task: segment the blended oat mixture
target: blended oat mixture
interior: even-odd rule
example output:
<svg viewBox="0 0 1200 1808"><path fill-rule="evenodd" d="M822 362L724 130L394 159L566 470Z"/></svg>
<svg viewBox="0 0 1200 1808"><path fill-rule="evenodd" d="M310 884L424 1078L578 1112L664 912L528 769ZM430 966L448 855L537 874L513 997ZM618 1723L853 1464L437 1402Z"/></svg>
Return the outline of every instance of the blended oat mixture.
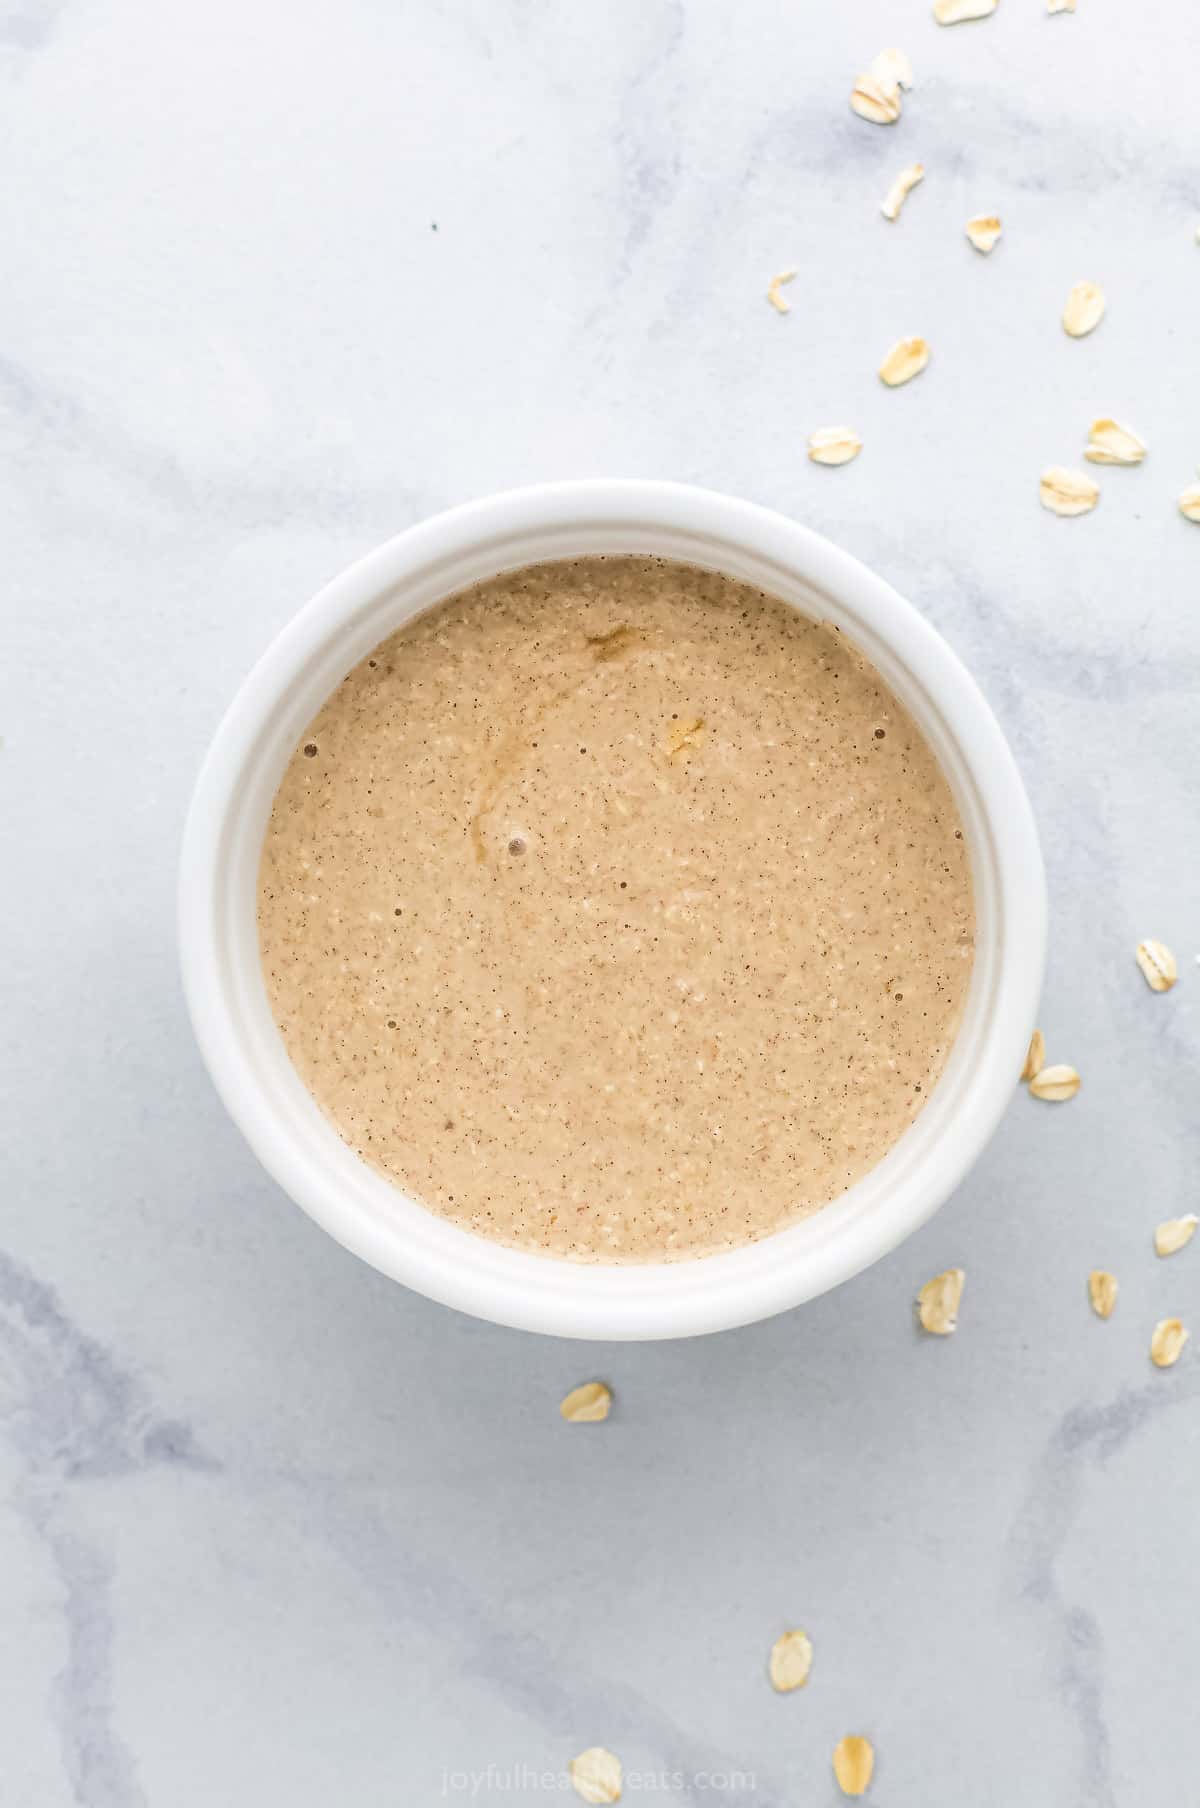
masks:
<svg viewBox="0 0 1200 1808"><path fill-rule="evenodd" d="M879 1161L919 1112L946 1059L962 1010L973 958L973 908L965 842L946 781L909 715L842 635L735 581L673 562L622 557L540 565L511 573L444 602L383 643L334 692L296 749L274 803L259 876L262 962L274 1011L293 1063L347 1143L435 1212L508 1245L584 1260L631 1261L697 1256L749 1242L822 1207Z"/></svg>

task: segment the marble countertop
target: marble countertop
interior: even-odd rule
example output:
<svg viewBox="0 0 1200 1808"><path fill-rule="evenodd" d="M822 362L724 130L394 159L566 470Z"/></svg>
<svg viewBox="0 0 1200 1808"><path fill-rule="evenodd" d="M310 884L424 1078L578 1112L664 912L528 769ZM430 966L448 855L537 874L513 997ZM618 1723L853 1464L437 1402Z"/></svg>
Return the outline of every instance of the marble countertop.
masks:
<svg viewBox="0 0 1200 1808"><path fill-rule="evenodd" d="M0 1711L4 1808L383 1808L450 1800L575 1800L542 1777L597 1742L649 1782L625 1797L770 1808L834 1802L829 1753L845 1731L872 1735L885 1808L1121 1808L1194 1799L1198 1772L1197 1344L1169 1374L1148 1363L1150 1329L1172 1311L1200 1326L1200 1248L1157 1262L1153 1224L1198 1206L1200 533L1174 507L1198 464L1196 11L1081 0L1073 16L1010 0L986 23L939 30L923 0L611 0L599 7L537 1L9 0L1 6L0 401L6 648L0 687L5 982L0 1293ZM1083 1071L1080 1098L1053 1108L1020 1093L974 1175L923 1233L840 1292L759 1327L691 1343L590 1348L492 1329L397 1289L341 1251L280 1196L225 1118L194 1051L177 984L172 891L182 816L201 752L236 681L308 594L353 556L446 504L529 480L582 474L666 475L751 497L829 533L905 591L975 670L1014 744L1044 835L1053 918L1043 1021L1052 1054ZM1078 460L1097 414L1131 421L1152 447L1141 469L1104 471L1098 511L1064 522L1038 508L1040 469ZM907 50L918 79L894 130L858 122L845 104L854 74L887 44ZM915 1287L951 1263L968 1273L958 1335L921 1340L909 1312ZM807 1627L817 1652L809 1688L783 1699L764 1680L768 1646L787 1625ZM618 1395L607 1426L564 1428L559 1396L595 1373ZM1079 277L1105 287L1109 314L1091 339L1068 341L1058 314ZM842 471L806 463L807 432L848 420L866 451ZM926 335L930 370L894 394L874 374L891 341ZM1132 962L1145 934L1177 949L1182 983L1155 998ZM914 158L929 172L895 226L878 213L889 180ZM1107 1325L1085 1303L1091 1266L1118 1273L1121 1304ZM987 260L962 237L968 215L998 210L1006 231ZM789 317L765 305L769 276L792 265Z"/></svg>

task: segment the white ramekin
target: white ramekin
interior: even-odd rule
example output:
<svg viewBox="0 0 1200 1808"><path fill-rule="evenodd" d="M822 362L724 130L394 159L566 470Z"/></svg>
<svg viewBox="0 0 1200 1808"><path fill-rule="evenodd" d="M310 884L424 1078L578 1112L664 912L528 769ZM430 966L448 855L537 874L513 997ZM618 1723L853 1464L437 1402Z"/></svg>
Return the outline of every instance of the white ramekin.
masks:
<svg viewBox="0 0 1200 1808"><path fill-rule="evenodd" d="M936 1210L979 1156L1012 1095L1033 1024L1042 978L1046 913L1043 869L1031 810L1005 740L975 683L936 632L882 580L820 536L757 506L693 488L658 482L588 481L527 488L460 507L399 535L325 586L269 647L231 704L200 773L185 833L180 888L180 943L186 996L200 1047L223 1102L268 1172L330 1234L377 1269L439 1301L496 1322L552 1334L609 1339L677 1338L747 1323L802 1302L851 1277L900 1242ZM961 813L971 855L977 917L977 950L967 1009L950 1061L918 1120L873 1171L820 1213L750 1247L702 1259L646 1266L589 1266L508 1250L437 1218L363 1163L331 1128L290 1064L269 1007L259 963L256 921L256 871L272 798L299 736L346 672L407 619L461 587L532 561L599 553L654 553L722 570L839 626L876 666L916 719L947 773Z"/></svg>

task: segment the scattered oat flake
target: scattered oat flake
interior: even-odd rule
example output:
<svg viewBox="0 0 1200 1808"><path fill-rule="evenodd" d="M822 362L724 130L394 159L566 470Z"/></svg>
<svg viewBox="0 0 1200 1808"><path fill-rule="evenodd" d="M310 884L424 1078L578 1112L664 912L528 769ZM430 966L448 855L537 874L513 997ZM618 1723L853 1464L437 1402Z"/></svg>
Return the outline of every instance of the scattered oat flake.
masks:
<svg viewBox="0 0 1200 1808"><path fill-rule="evenodd" d="M942 1336L952 1334L957 1329L957 1315L965 1281L963 1269L955 1268L943 1272L925 1283L920 1290L917 1299L919 1320L924 1330L932 1334Z"/></svg>
<svg viewBox="0 0 1200 1808"><path fill-rule="evenodd" d="M861 1735L848 1735L839 1742L833 1753L833 1767L836 1779L843 1794L850 1797L861 1797L869 1787L874 1769L874 1749L869 1739Z"/></svg>
<svg viewBox="0 0 1200 1808"><path fill-rule="evenodd" d="M930 353L927 342L921 337L910 337L898 341L885 356L878 373L883 382L890 387L900 386L908 382L925 369L929 361Z"/></svg>
<svg viewBox="0 0 1200 1808"><path fill-rule="evenodd" d="M916 163L901 171L893 183L881 205L881 211L886 219L893 221L897 220L905 199L912 189L924 179L925 172L923 164Z"/></svg>
<svg viewBox="0 0 1200 1808"><path fill-rule="evenodd" d="M1091 1306L1096 1315L1106 1320L1112 1315L1116 1305L1119 1288L1118 1280L1111 1272L1100 1270L1092 1270L1088 1278L1088 1289Z"/></svg>
<svg viewBox="0 0 1200 1808"><path fill-rule="evenodd" d="M992 251L1001 236L1002 230L1001 219L996 215L978 215L968 221L965 229L966 235L974 248L985 255Z"/></svg>
<svg viewBox="0 0 1200 1808"><path fill-rule="evenodd" d="M607 1418L612 1402L611 1390L602 1382L592 1381L581 1385L570 1392L561 1402L560 1411L563 1418L570 1422L598 1422Z"/></svg>
<svg viewBox="0 0 1200 1808"><path fill-rule="evenodd" d="M855 458L862 449L862 442L854 430L845 426L834 426L815 430L810 436L808 442L808 456L811 461L822 465L835 466L844 464Z"/></svg>
<svg viewBox="0 0 1200 1808"><path fill-rule="evenodd" d="M1136 957L1138 966L1151 989L1159 993L1167 991L1176 983L1178 972L1175 956L1165 944L1148 937L1137 944Z"/></svg>
<svg viewBox="0 0 1200 1808"><path fill-rule="evenodd" d="M1154 1238L1155 1251L1162 1258L1179 1252L1191 1241L1200 1222L1196 1214L1188 1214L1179 1218L1166 1220L1156 1227Z"/></svg>
<svg viewBox="0 0 1200 1808"><path fill-rule="evenodd" d="M767 298L772 307L781 314L791 313L791 306L782 293L783 286L792 282L798 273L797 269L790 268L774 276L768 285Z"/></svg>
<svg viewBox="0 0 1200 1808"><path fill-rule="evenodd" d="M1035 1028L1033 1032L1020 1078L1024 1081L1031 1081L1044 1066L1046 1049L1044 1036L1040 1029Z"/></svg>
<svg viewBox="0 0 1200 1808"><path fill-rule="evenodd" d="M1039 494L1042 506L1061 517L1075 517L1091 511L1096 507L1100 494L1099 485L1088 476L1061 466L1050 466L1041 474Z"/></svg>
<svg viewBox="0 0 1200 1808"><path fill-rule="evenodd" d="M894 124L900 117L902 103L899 85L893 81L881 81L869 72L857 77L850 99L851 108L858 116L871 123L886 125Z"/></svg>
<svg viewBox="0 0 1200 1808"><path fill-rule="evenodd" d="M673 722L669 728L664 746L664 750L668 758L675 759L682 755L696 750L704 738L705 723L701 717Z"/></svg>
<svg viewBox="0 0 1200 1808"><path fill-rule="evenodd" d="M1054 1064L1041 1069L1030 1082L1030 1092L1037 1098L1051 1102L1063 1102L1074 1097L1080 1089L1081 1081L1079 1074L1073 1067L1065 1064Z"/></svg>
<svg viewBox="0 0 1200 1808"><path fill-rule="evenodd" d="M988 17L997 10L998 0L934 0L933 13L936 21L941 25L950 25Z"/></svg>
<svg viewBox="0 0 1200 1808"><path fill-rule="evenodd" d="M1156 1325L1151 1341L1150 1352L1152 1361L1159 1368L1171 1367L1177 1362L1189 1337L1189 1333L1178 1318L1163 1319Z"/></svg>
<svg viewBox="0 0 1200 1808"><path fill-rule="evenodd" d="M1188 486L1180 495L1178 499L1178 506L1181 513L1188 521L1200 523L1200 483Z"/></svg>
<svg viewBox="0 0 1200 1808"><path fill-rule="evenodd" d="M1105 416L1092 422L1084 455L1089 462L1112 465L1137 465L1146 457L1147 446L1134 431Z"/></svg>
<svg viewBox="0 0 1200 1808"><path fill-rule="evenodd" d="M587 1749L572 1760L569 1766L570 1779L577 1794L588 1804L611 1804L620 1800L622 1788L622 1768L618 1757L603 1748L596 1747Z"/></svg>
<svg viewBox="0 0 1200 1808"><path fill-rule="evenodd" d="M868 74L884 88L899 88L911 90L914 78L910 61L903 50L896 48L889 48L882 51L872 60Z"/></svg>
<svg viewBox="0 0 1200 1808"><path fill-rule="evenodd" d="M1105 312L1106 302L1103 291L1096 284L1084 281L1074 285L1070 291L1063 311L1062 322L1065 331L1072 337L1081 337L1091 333L1100 322Z"/></svg>
<svg viewBox="0 0 1200 1808"><path fill-rule="evenodd" d="M1074 13L1076 9L1076 0L1047 0L1047 10L1049 14L1068 13Z"/></svg>
<svg viewBox="0 0 1200 1808"><path fill-rule="evenodd" d="M808 1636L802 1630L790 1630L777 1639L770 1653L769 1672L772 1685L778 1692L789 1692L805 1685L808 1680L812 1662L813 1648Z"/></svg>

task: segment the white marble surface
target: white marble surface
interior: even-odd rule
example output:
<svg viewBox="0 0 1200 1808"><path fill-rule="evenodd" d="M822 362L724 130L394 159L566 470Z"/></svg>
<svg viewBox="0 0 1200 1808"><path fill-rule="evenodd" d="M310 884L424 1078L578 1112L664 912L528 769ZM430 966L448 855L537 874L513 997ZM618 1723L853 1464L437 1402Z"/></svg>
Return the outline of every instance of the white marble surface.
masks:
<svg viewBox="0 0 1200 1808"><path fill-rule="evenodd" d="M1200 536L1174 509L1198 462L1196 9L1080 0L1074 17L1011 0L987 23L940 32L922 0L608 0L600 6L537 0L1 0L0 433L6 629L0 705L5 974L0 1409L0 1796L6 1808L313 1808L436 1803L445 1771L499 1770L475 1799L566 1800L526 1779L601 1741L641 1772L751 1771L754 1787L660 1791L673 1801L778 1808L833 1802L829 1751L848 1729L872 1733L885 1808L1139 1808L1200 1793L1195 1540L1200 1353L1161 1375L1146 1360L1152 1323L1171 1310L1200 1323L1200 1249L1157 1263L1154 1221L1197 1206L1200 868L1196 805ZM586 473L670 475L756 498L827 531L898 583L975 668L1015 745L1044 833L1053 909L1044 1021L1053 1054L1082 1067L1084 1093L1058 1110L1020 1096L976 1174L923 1234L842 1292L766 1325L684 1345L587 1349L488 1328L395 1289L328 1242L263 1176L218 1107L192 1045L177 986L171 898L181 819L199 755L233 685L303 598L350 557L445 504L526 480ZM1128 417L1152 443L1143 469L1106 473L1096 515L1060 523L1037 507L1041 466L1078 460L1090 418ZM893 132L852 119L845 98L854 73L887 43L910 52L918 84ZM969 1273L958 1337L920 1341L909 1318L915 1285L951 1262ZM780 1700L763 1678L770 1640L798 1622L818 1651L808 1691ZM1081 276L1105 285L1110 314L1092 339L1070 343L1057 323L1066 289ZM891 339L912 331L933 343L928 374L894 395L873 374ZM558 1397L593 1372L619 1394L607 1427L563 1428ZM842 472L805 464L806 432L849 419L868 449ZM1145 933L1177 947L1183 983L1152 998L1131 959ZM930 172L896 227L877 213L890 176L916 156ZM1084 1275L1096 1263L1119 1273L1122 1301L1108 1326L1088 1314ZM964 242L965 218L997 207L1006 237L988 261ZM796 264L789 319L764 304L768 276Z"/></svg>

